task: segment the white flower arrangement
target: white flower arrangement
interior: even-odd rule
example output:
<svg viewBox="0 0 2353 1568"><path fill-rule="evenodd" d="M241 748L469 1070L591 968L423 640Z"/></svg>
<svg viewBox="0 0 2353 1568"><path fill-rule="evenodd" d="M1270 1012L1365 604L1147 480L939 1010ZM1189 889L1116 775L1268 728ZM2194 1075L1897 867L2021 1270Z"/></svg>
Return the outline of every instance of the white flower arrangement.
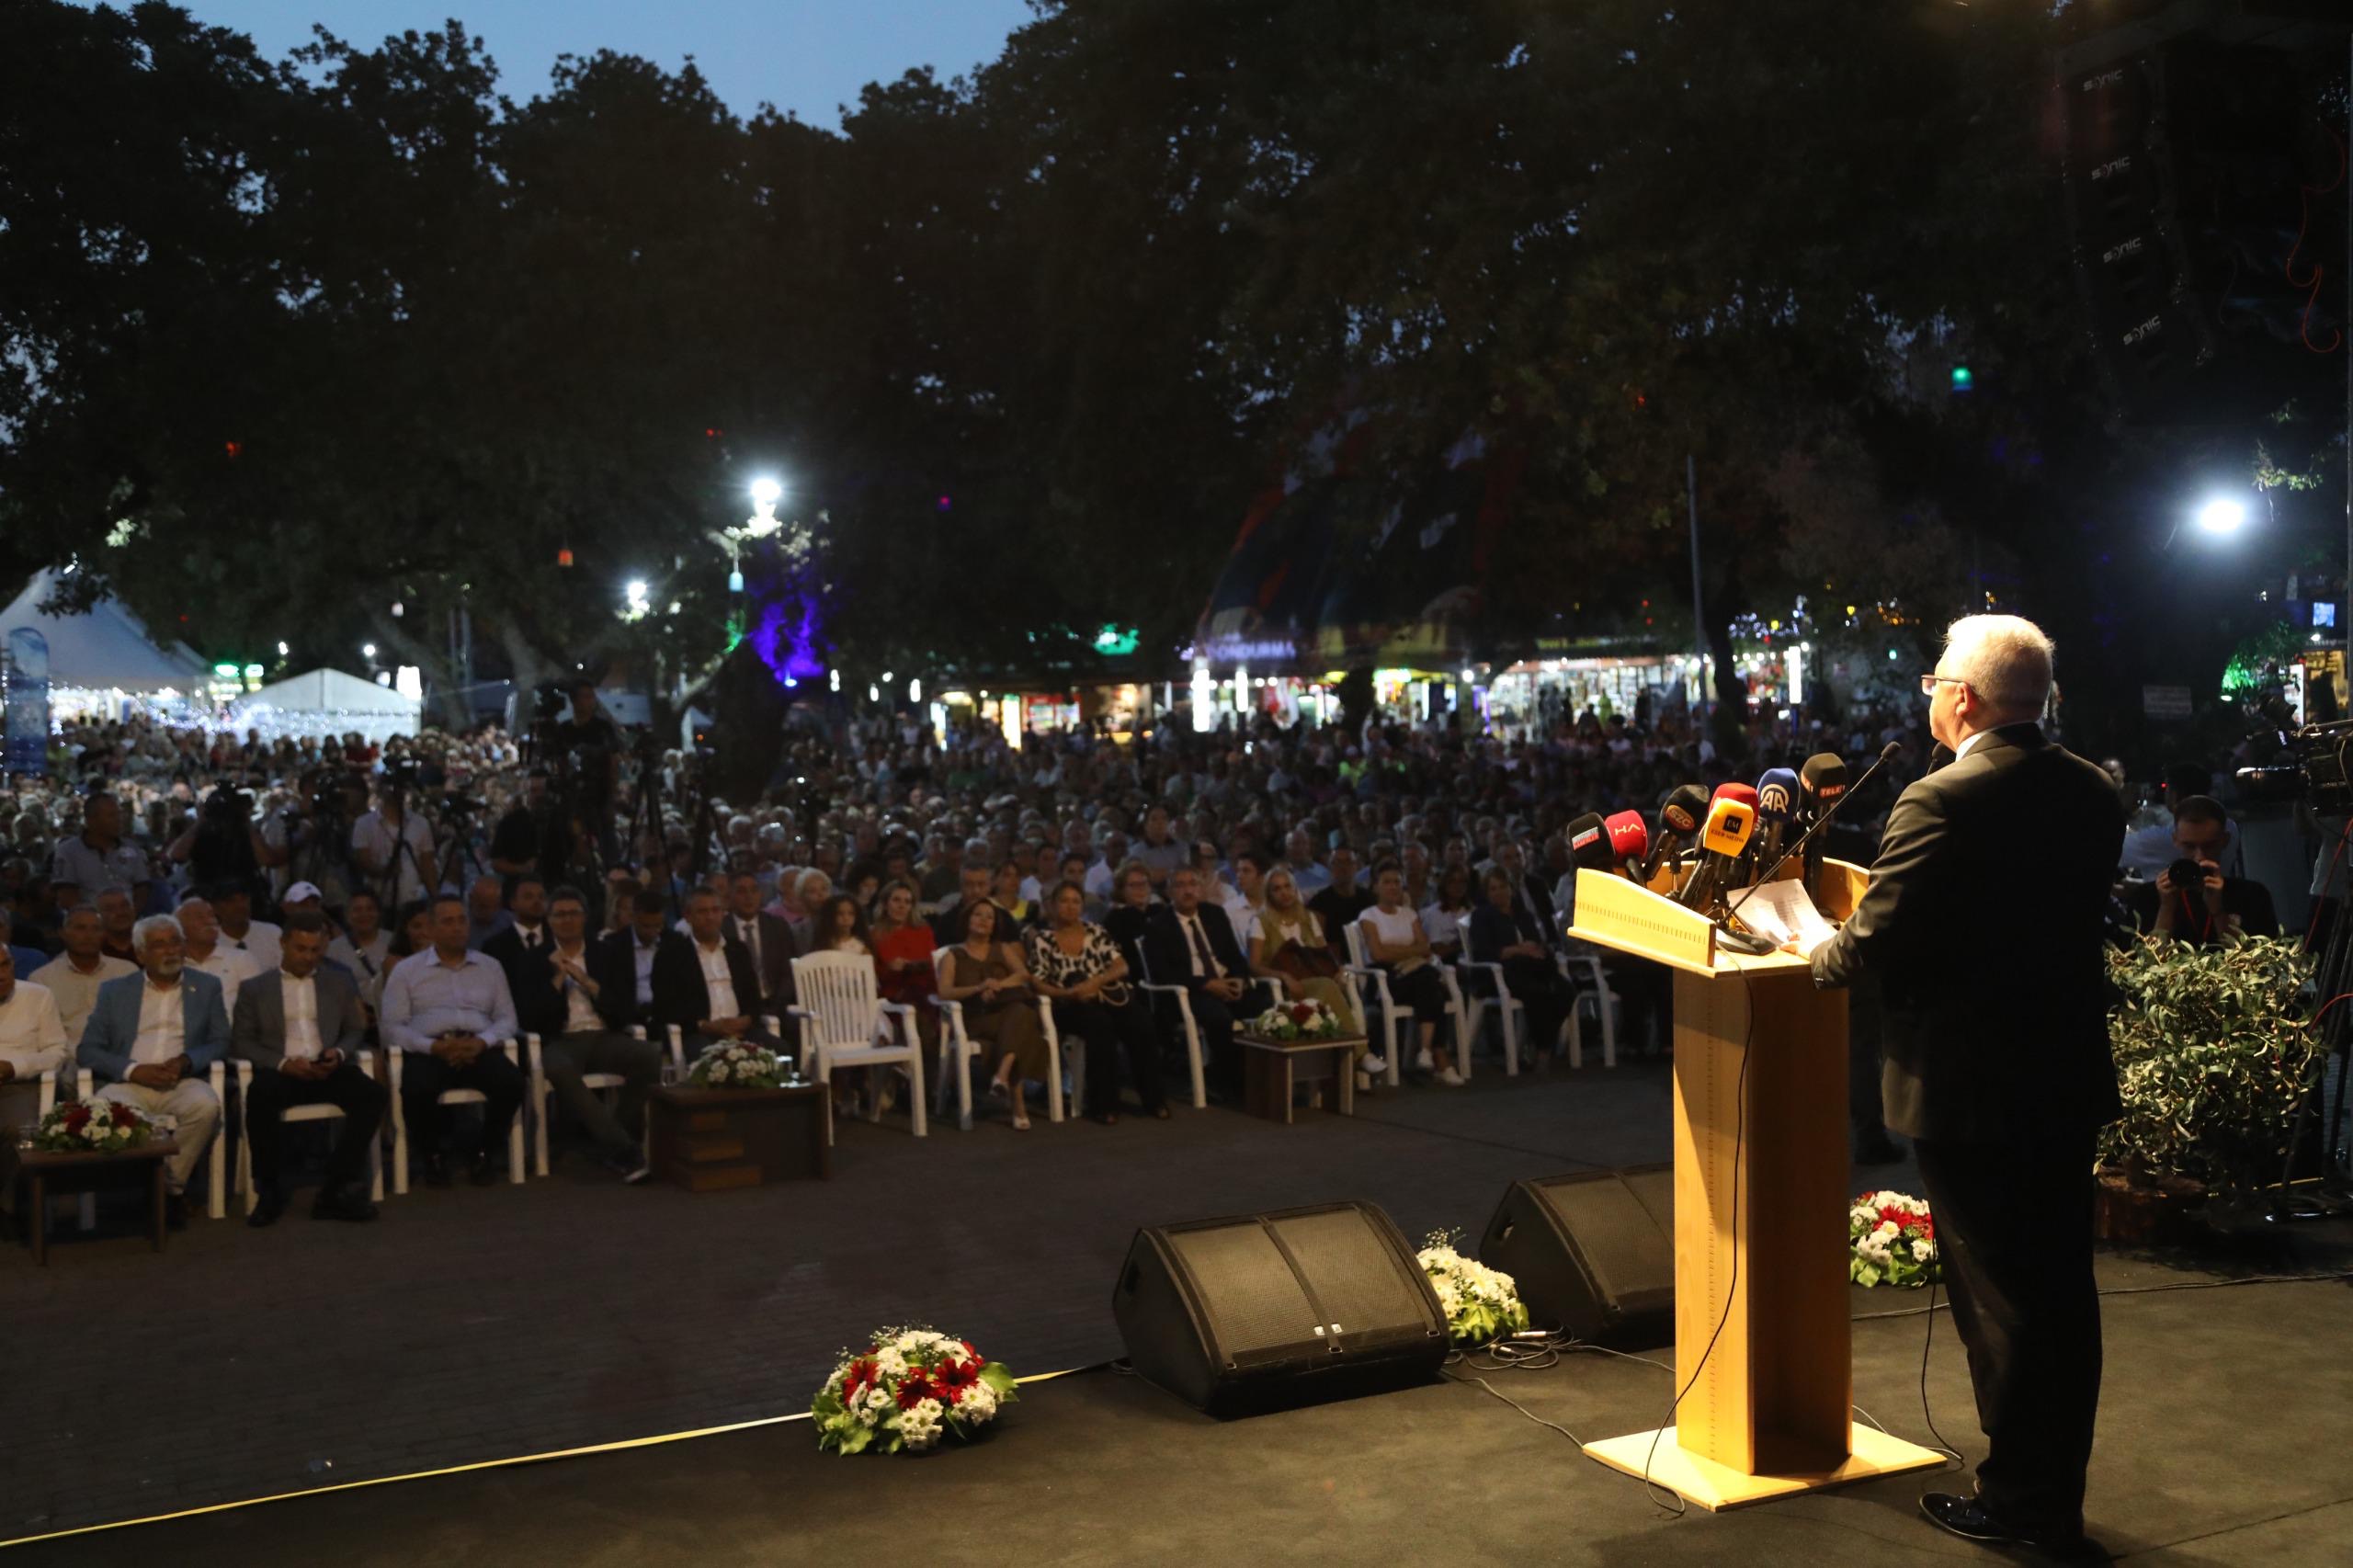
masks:
<svg viewBox="0 0 2353 1568"><path fill-rule="evenodd" d="M1518 1297L1513 1278L1459 1253L1453 1233L1440 1232L1431 1233L1416 1257L1429 1278L1448 1320L1450 1342L1462 1346L1478 1346L1529 1328L1528 1312Z"/></svg>
<svg viewBox="0 0 2353 1568"><path fill-rule="evenodd" d="M1336 1039L1342 1033L1342 1020L1326 1004L1311 998L1280 1002L1254 1017L1246 1027L1247 1032L1263 1039L1289 1040Z"/></svg>
<svg viewBox="0 0 2353 1568"><path fill-rule="evenodd" d="M847 1455L864 1451L927 1453L949 1433L969 1440L1017 1397L1015 1378L1001 1363L985 1361L969 1342L927 1329L887 1328L877 1331L865 1351L846 1356L818 1392L811 1407L821 1448Z"/></svg>
<svg viewBox="0 0 2353 1568"><path fill-rule="evenodd" d="M689 1085L700 1088L767 1089L779 1087L786 1078L782 1061L772 1051L756 1044L731 1041L712 1045L694 1060L688 1077Z"/></svg>
<svg viewBox="0 0 2353 1568"><path fill-rule="evenodd" d="M1939 1277L1934 1223L1927 1203L1904 1194L1885 1190L1858 1196L1849 1209L1850 1279L1868 1288L1884 1284L1911 1288L1924 1287Z"/></svg>

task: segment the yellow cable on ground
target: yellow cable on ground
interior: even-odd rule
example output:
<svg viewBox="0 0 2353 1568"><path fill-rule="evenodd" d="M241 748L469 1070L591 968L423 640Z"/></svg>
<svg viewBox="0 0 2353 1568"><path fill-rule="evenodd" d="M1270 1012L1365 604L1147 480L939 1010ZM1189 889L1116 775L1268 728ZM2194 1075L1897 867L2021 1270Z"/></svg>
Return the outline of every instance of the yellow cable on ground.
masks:
<svg viewBox="0 0 2353 1568"><path fill-rule="evenodd" d="M436 1478L491 1469L506 1468L657 1446L766 1426L810 1420L810 1414L801 1412L651 1437L621 1440L504 1459L473 1462L414 1472L337 1483L257 1497L0 1540L0 1550L45 1541L256 1506L266 1504L320 1496L335 1493ZM1074 1368L1016 1379L1017 1385L1035 1384L1068 1376L1088 1369Z"/></svg>

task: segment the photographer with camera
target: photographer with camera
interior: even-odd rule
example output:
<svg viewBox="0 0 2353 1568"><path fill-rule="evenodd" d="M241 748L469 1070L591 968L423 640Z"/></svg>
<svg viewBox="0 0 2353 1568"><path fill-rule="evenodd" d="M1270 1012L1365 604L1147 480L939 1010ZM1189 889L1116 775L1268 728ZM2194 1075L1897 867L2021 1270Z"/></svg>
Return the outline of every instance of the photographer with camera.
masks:
<svg viewBox="0 0 2353 1568"><path fill-rule="evenodd" d="M2279 928L2271 896L2262 883L2248 879L2226 876L2222 869L2234 840L2224 808L2210 796L2193 795L2180 800L2174 807L2173 840L2177 857L2154 882L2131 884L2126 898L2143 934L2171 937L2202 947L2224 944L2245 936L2277 936Z"/></svg>
<svg viewBox="0 0 2353 1568"><path fill-rule="evenodd" d="M350 836L351 858L359 872L370 881L384 903L403 908L438 889L439 874L431 824L408 809L414 777L405 771L387 773L378 787L378 806L355 821Z"/></svg>
<svg viewBox="0 0 2353 1568"><path fill-rule="evenodd" d="M285 865L288 857L284 847L271 846L254 816L255 796L228 780L213 787L193 821L165 849L170 861L189 865L191 883L203 888L232 878L249 883L259 882L262 869Z"/></svg>
<svg viewBox="0 0 2353 1568"><path fill-rule="evenodd" d="M350 856L351 824L367 810L367 788L363 778L336 767L313 767L301 777L296 796L278 808L274 820L284 845L290 882L308 882L319 890L323 904L328 909L342 909L363 880L354 872ZM265 839L269 838L269 824L265 824Z"/></svg>
<svg viewBox="0 0 2353 1568"><path fill-rule="evenodd" d="M620 858L614 829L614 810L625 743L619 726L601 709L595 682L582 677L571 687L572 712L550 727L551 750L568 767L574 807L592 827L600 856L609 865Z"/></svg>
<svg viewBox="0 0 2353 1568"><path fill-rule="evenodd" d="M549 771L545 766L534 766L526 777L524 788L494 827L489 852L490 867L502 880L503 894L511 899L519 878L539 873L549 792Z"/></svg>

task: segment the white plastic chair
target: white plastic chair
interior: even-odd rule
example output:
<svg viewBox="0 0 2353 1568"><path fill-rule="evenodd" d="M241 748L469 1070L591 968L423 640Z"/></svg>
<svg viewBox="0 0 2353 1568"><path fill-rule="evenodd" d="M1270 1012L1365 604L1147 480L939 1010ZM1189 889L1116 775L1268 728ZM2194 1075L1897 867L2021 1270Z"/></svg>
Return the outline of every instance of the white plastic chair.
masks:
<svg viewBox="0 0 2353 1568"><path fill-rule="evenodd" d="M1180 984L1156 983L1152 980L1149 960L1140 942L1137 954L1142 960L1142 973L1137 983L1144 994L1173 996L1177 1011L1182 1037L1187 1050L1190 1073L1193 1106L1197 1109L1206 1108L1207 1103L1202 1047L1199 1029L1191 1009L1188 988Z"/></svg>
<svg viewBox="0 0 2353 1568"><path fill-rule="evenodd" d="M903 1067L911 1080L910 1111L915 1137L927 1135L926 1110L921 1078L920 1042L915 1031L911 1006L879 1000L872 959L863 954L826 950L794 959L791 966L799 1004L789 1011L801 1025L801 1068L804 1074L828 1085L835 1069L862 1066ZM870 1096L868 1119L872 1123L881 1118L881 1096ZM895 1019L899 1044L887 1043Z"/></svg>
<svg viewBox="0 0 2353 1568"><path fill-rule="evenodd" d="M1608 987L1607 974L1598 957L1588 952L1559 954L1557 966L1574 988L1574 995L1569 1019L1570 1064L1573 1071L1583 1068L1584 1012L1590 1007L1601 1030L1604 1067L1613 1068L1617 1065L1616 1024L1621 998ZM1579 980L1577 970L1586 971L1590 985Z"/></svg>
<svg viewBox="0 0 2353 1568"><path fill-rule="evenodd" d="M392 1126L394 1195L405 1196L410 1190L409 1155L404 1108L402 1093L404 1051L394 1047L389 1051ZM532 1085L540 1075L537 1054L534 1051L527 1076L525 1101L510 1126L508 1137L508 1164L511 1185L521 1185L526 1179L526 1147L523 1113L529 1109ZM442 1091L436 1103L444 1106L487 1105L486 1096L481 1091L466 1087ZM524 1061L519 1042L511 1039L492 1047L502 1051L520 1068Z"/></svg>
<svg viewBox="0 0 2353 1568"><path fill-rule="evenodd" d="M1466 1028L1474 1040L1478 1036L1489 1006L1496 1008L1504 1050L1506 1076L1517 1076L1519 1070L1519 1032L1525 1015L1525 1004L1511 994L1501 962L1483 962L1465 958L1455 960L1457 970L1485 972L1494 990L1492 996L1471 990L1463 993L1467 1013Z"/></svg>
<svg viewBox="0 0 2353 1568"><path fill-rule="evenodd" d="M253 1063L240 1059L235 1064L239 1107L238 1126L238 1162L235 1175L236 1191L243 1195L248 1215L258 1206L258 1190L253 1177L250 1141L250 1092L254 1073ZM281 1115L281 1123L347 1119L344 1110L331 1104L320 1103L287 1107ZM381 1143L369 1149L369 1161L372 1200L381 1203L384 1195ZM372 1080L375 1075L371 1055L364 1051L357 1055L359 1067Z"/></svg>
<svg viewBox="0 0 2353 1568"><path fill-rule="evenodd" d="M1394 1088L1402 1079L1401 1020L1411 1014L1402 1012L1390 993L1387 971L1370 962L1360 923L1351 921L1343 926L1350 961L1342 970L1350 981L1360 1017L1370 1026L1372 1013L1366 1006L1366 985L1379 1003L1384 1041L1388 1083ZM1471 1074L1470 1045L1471 1032L1466 1026L1467 1009L1461 990L1449 967L1433 960L1438 975L1448 994L1447 1009L1453 1036L1456 1073L1467 1082ZM1407 1029L1404 1037L1409 1046L1419 1037Z"/></svg>

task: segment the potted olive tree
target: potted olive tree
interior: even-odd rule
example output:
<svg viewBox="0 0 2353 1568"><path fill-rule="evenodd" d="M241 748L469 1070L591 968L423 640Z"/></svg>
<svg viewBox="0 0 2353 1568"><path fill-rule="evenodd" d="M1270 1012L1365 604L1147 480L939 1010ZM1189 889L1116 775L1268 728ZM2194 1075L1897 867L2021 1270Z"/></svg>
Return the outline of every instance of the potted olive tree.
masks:
<svg viewBox="0 0 2353 1568"><path fill-rule="evenodd" d="M2122 1118L2103 1130L2099 1142L2098 1233L2104 1239L2142 1243L2178 1234L2185 1218L2209 1198L2243 1199L2279 1177L2297 1098L2319 1043L2307 991L2313 964L2293 937L2254 937L2211 949L2162 940L2137 943L2109 956L2110 976L2120 994L2109 1023L2124 1108Z"/></svg>

